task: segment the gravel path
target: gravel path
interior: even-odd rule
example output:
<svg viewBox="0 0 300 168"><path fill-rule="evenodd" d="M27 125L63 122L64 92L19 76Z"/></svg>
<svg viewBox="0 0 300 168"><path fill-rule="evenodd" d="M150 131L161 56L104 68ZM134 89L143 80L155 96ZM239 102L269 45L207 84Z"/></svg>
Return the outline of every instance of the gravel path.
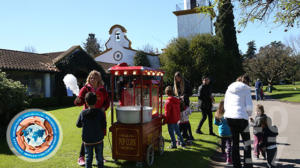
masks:
<svg viewBox="0 0 300 168"><path fill-rule="evenodd" d="M265 109L265 113L272 118L273 124L277 126L279 130L279 135L277 138L278 148L278 152L277 159L278 167L288 168L292 168L296 167L300 168L300 103L289 103L272 100L258 101L259 102L253 101L254 107L258 103L264 105ZM215 156L212 159L212 167L216 168L233 167L231 166L227 166L224 162L224 160L220 152L217 152ZM252 155L254 167L267 167L265 160L253 158L254 154L252 149ZM251 139L253 140L252 128L251 130ZM243 153L241 150L241 156ZM243 146L241 142L241 147ZM254 112L253 117L254 119Z"/></svg>

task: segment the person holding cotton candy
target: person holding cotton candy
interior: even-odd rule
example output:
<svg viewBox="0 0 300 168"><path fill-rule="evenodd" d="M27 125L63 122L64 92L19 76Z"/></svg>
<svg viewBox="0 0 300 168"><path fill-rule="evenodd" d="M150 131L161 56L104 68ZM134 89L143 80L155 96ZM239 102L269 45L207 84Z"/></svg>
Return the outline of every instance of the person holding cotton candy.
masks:
<svg viewBox="0 0 300 168"><path fill-rule="evenodd" d="M80 89L79 94L76 98L74 102L75 105L80 106L84 105L84 108L82 109L87 109L88 107L85 101L85 96L88 92L92 92L96 94L97 98L96 105L95 103L95 108L99 108L100 109L105 113L105 112L108 108L110 106L110 102L107 91L106 90L104 87L104 83L101 76L100 72L94 70L89 73L89 74L86 81L86 84ZM81 146L80 155L78 160L78 164L82 166L85 164L85 158L84 160L85 152L84 145L83 142ZM104 132L105 132L106 135L106 129Z"/></svg>

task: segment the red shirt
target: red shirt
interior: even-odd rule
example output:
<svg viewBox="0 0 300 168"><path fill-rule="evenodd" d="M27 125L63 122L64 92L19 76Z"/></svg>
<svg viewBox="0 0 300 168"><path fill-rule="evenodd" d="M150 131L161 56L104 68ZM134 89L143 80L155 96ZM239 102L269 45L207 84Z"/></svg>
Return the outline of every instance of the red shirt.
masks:
<svg viewBox="0 0 300 168"><path fill-rule="evenodd" d="M167 98L165 105L165 122L168 124L176 124L180 119L180 100L178 98L171 96Z"/></svg>
<svg viewBox="0 0 300 168"><path fill-rule="evenodd" d="M84 105L84 108L82 109L87 109L88 107L85 102L85 97L86 93L91 92L95 93L97 97L97 101L95 105L95 108L104 108L104 112L109 108L110 104L110 102L107 91L106 90L103 86L101 86L96 89L95 89L89 84L86 85L80 89L79 96L77 96L81 99L81 103L78 103L74 102L75 105L80 106Z"/></svg>
<svg viewBox="0 0 300 168"><path fill-rule="evenodd" d="M122 88L121 99L119 100L120 106L130 106L134 105L133 95L127 90L129 89L124 88L123 90Z"/></svg>

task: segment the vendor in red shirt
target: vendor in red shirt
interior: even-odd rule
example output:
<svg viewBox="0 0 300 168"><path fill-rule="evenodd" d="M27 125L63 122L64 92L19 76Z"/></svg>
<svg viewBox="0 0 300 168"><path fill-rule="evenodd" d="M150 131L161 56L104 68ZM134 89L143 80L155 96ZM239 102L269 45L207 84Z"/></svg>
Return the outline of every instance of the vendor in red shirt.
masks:
<svg viewBox="0 0 300 168"><path fill-rule="evenodd" d="M120 90L119 92L121 93L119 102L120 106L133 106L134 104L133 91L131 86L130 88L130 82L125 80L126 81L123 81L120 85Z"/></svg>
<svg viewBox="0 0 300 168"><path fill-rule="evenodd" d="M99 108L100 109L104 112L107 110L110 104L110 102L107 91L106 90L104 87L104 83L102 79L101 75L98 71L94 70L90 72L87 78L85 86L81 88L79 94L76 98L74 102L75 105L80 106L84 105L84 109L88 108L88 107L85 101L85 96L88 92L92 92L96 94L97 98L97 101L95 105L95 108ZM78 164L82 166L85 164L85 159L84 161L85 152L84 145L83 142L81 146L80 155L78 160Z"/></svg>

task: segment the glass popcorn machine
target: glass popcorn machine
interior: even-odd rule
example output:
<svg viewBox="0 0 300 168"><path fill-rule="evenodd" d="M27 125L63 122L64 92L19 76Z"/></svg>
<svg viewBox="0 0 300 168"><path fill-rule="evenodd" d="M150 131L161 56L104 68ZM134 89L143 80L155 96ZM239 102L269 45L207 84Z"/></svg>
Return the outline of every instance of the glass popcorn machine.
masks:
<svg viewBox="0 0 300 168"><path fill-rule="evenodd" d="M112 132L112 157L115 161L119 159L124 160L136 161L138 165L145 162L150 166L154 163L154 151L158 151L162 155L164 151L164 139L162 136L162 95L163 79L164 71L142 66L129 66L125 63L123 63L118 65L114 66L109 69L111 77L111 95L112 99L111 108L111 123L110 132ZM117 105L113 103L113 99L118 101ZM116 121L114 120L114 116L116 116Z"/></svg>

